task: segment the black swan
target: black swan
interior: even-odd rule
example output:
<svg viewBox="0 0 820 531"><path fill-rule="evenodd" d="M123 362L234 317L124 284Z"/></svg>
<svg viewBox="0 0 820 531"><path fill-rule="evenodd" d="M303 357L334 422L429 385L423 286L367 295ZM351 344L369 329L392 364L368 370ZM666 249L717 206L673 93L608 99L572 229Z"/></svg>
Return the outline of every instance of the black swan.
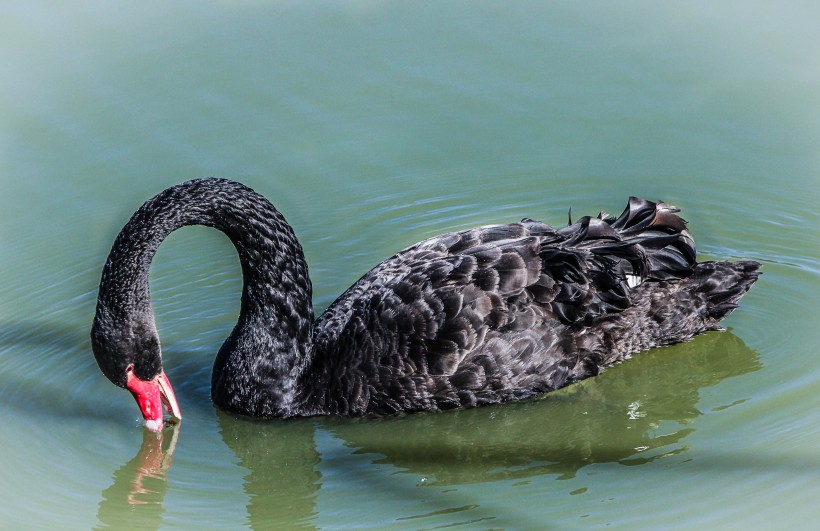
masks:
<svg viewBox="0 0 820 531"><path fill-rule="evenodd" d="M256 417L383 414L437 410L497 403L544 393L594 375L638 351L687 340L704 331L717 329L717 323L732 311L758 277L759 262L695 262L695 244L674 206L633 198L619 217L584 217L559 230L528 218L516 223L475 228L434 237L403 250L369 271L314 320L312 290L304 255L291 227L269 201L241 183L208 177L170 187L145 203L119 233L103 270L91 336L94 355L105 377L134 394L149 430L159 431L164 423L163 405L176 420L182 415L165 372L149 293L148 270L158 246L174 229L199 223L225 232L238 251L244 279L239 320L215 358L211 384L213 403L226 410Z"/></svg>

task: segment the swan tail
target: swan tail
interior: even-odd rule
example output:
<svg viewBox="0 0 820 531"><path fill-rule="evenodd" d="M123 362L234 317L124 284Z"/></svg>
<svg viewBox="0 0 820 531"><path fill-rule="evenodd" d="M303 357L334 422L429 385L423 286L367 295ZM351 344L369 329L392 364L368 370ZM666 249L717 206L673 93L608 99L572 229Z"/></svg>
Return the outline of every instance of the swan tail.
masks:
<svg viewBox="0 0 820 531"><path fill-rule="evenodd" d="M757 280L760 274L761 263L750 261L728 262L720 261L718 262L704 262L697 265L692 276L688 280L692 287L692 292L701 294L705 298L706 304L703 319L706 324L706 329L719 329L717 323L726 317L737 307L740 300Z"/></svg>
<svg viewBox="0 0 820 531"><path fill-rule="evenodd" d="M606 321L604 335L611 344L614 357L647 348L686 340L707 330L719 329L718 323L732 312L759 276L760 263L750 261L697 263L695 242L686 228L686 221L678 216L679 208L661 201L653 202L631 197L625 210L616 218L601 213L596 218L584 217L557 232L564 239L559 245L560 250L575 253L580 250L587 266L587 286L594 287L592 300L582 306L556 298L551 304L554 313L567 323L582 322L591 327ZM571 280L558 275L552 277L565 282ZM577 312L561 311L565 306ZM566 259L560 268L566 269Z"/></svg>

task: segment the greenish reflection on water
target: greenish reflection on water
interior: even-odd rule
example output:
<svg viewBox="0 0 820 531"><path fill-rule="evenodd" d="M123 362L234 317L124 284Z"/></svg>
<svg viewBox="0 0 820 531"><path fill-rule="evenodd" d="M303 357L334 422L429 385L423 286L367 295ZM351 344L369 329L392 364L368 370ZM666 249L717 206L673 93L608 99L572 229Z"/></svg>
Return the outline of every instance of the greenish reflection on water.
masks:
<svg viewBox="0 0 820 531"><path fill-rule="evenodd" d="M643 353L624 365L608 369L606 378L591 379L533 401L439 414L422 414L392 418L295 420L284 422L261 422L217 412L222 439L248 472L243 479L243 491L248 495L247 516L253 528L286 528L315 527L317 496L327 480L321 473L323 457L314 440L317 429L374 465L388 465L392 470L418 478L418 486L430 488L500 481L518 481L547 474L562 480L575 478L583 468L604 462L633 466L684 454L690 449L685 439L695 431L694 420L705 413L697 409L703 390L726 379L761 369L758 355L730 332L705 334L692 342ZM160 435L145 432L137 455L113 473L114 484L103 491L98 516L101 523L115 528L126 523L160 527L171 461L181 426L172 426ZM447 519L451 510L403 517L407 519L422 519L425 527ZM743 403L748 398L740 398L712 410L712 414ZM392 488L375 477L368 489Z"/></svg>

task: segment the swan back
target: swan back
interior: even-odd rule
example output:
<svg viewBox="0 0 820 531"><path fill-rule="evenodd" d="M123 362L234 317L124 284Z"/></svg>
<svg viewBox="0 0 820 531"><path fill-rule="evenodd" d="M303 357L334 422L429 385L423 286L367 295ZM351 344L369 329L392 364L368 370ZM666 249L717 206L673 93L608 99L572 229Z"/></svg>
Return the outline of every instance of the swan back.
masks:
<svg viewBox="0 0 820 531"><path fill-rule="evenodd" d="M715 324L711 290L702 290L684 304L680 295L703 285L688 281L696 269L694 242L673 206L633 198L619 218L585 217L560 230L530 219L511 224L483 227L437 236L401 251L366 274L331 305L318 319L314 336L315 357L304 386L306 411L353 414L444 409L500 402L554 390L594 374L634 352L662 344L685 340ZM755 269L746 273L746 284L735 278L744 294L756 276ZM674 327L669 313L678 306L682 308ZM659 323L651 315L666 315L671 322Z"/></svg>

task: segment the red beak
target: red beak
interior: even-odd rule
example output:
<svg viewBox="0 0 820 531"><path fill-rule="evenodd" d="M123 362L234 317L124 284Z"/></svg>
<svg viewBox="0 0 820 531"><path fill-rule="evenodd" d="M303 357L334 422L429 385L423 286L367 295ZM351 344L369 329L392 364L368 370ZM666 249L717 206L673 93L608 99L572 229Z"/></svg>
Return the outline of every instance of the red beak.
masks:
<svg viewBox="0 0 820 531"><path fill-rule="evenodd" d="M133 367L128 367L127 372L127 388L135 398L145 419L144 424L147 429L154 432L160 432L164 425L163 405L175 422L181 420L181 412L171 385L164 371L152 380L144 381L138 378L133 371Z"/></svg>

